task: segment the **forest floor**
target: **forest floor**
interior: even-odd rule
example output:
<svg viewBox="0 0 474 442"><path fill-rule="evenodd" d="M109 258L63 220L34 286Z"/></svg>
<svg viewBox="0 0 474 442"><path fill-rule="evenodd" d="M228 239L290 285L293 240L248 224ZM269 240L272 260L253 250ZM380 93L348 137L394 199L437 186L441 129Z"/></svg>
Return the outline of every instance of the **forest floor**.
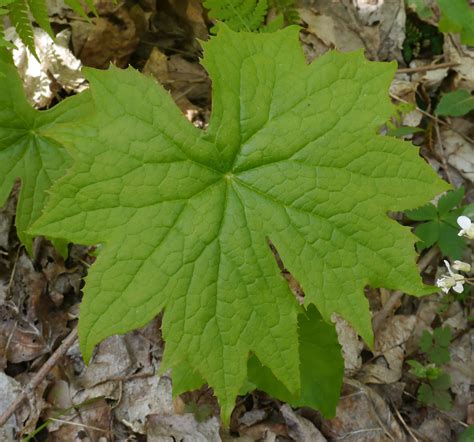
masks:
<svg viewBox="0 0 474 442"><path fill-rule="evenodd" d="M71 244L66 260L46 240L38 239L31 258L18 241L15 230L16 186L7 205L0 212L0 416L21 393L26 396L0 433L0 440L77 441L325 441L454 441L474 420L473 380L474 366L473 297L468 288L461 294L435 294L420 299L382 289L366 291L373 314L375 347L371 352L347 324L338 320L337 328L345 359L345 381L336 416L329 420L310 408L294 409L259 391L238 398L228 430L221 426L216 401L208 387L172 399L170 377L156 375L163 350L159 318L141 330L107 339L99 347L89 367L84 365L73 330L77 322L84 276L94 261L93 249ZM421 154L440 176L465 193L454 205L471 215L474 196L474 112L457 117L434 116L441 95L458 90L474 91L474 50L460 44L459 36L438 32L436 13L424 21L406 7L403 0L369 1L302 1L298 9L302 43L308 62L334 47L345 52L363 47L369 60L397 61L400 67L390 89L394 104L402 104L400 119L388 128L396 136L403 136L419 146ZM49 1L51 19L55 32L62 31L55 46L41 30L37 30L36 41L41 61L39 69L28 69L35 63L18 42L15 58L30 100L38 108L48 108L67 96L88 88L80 72L80 65L101 68L131 65L160 81L170 92L185 116L198 127L206 128L211 110L211 85L207 73L200 65L201 48L197 39L207 40L211 23L199 0L133 1L114 3L106 0L96 1L99 15L90 22L77 16L59 1ZM442 260L458 258L472 264L472 244L457 235L456 227L451 225L420 253L419 267L426 282L432 284L447 270ZM425 379L409 360L431 367L439 352L444 352L439 370L450 377L447 382ZM415 227L419 223L402 214L394 215L401 222ZM69 346L52 355L69 335ZM435 333L433 344L427 343L428 333ZM33 389L26 387L34 378L36 385Z"/></svg>

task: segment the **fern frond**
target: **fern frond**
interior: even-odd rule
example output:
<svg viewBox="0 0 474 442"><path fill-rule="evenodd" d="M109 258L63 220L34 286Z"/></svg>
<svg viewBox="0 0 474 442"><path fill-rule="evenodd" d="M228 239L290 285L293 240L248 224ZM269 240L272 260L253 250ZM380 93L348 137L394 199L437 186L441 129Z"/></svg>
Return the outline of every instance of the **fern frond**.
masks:
<svg viewBox="0 0 474 442"><path fill-rule="evenodd" d="M65 3L71 7L77 14L82 16L87 19L89 19L89 18L84 10L83 5L80 0L65 0ZM92 0L85 0L85 2L95 15L97 15L97 12L95 8L94 1Z"/></svg>
<svg viewBox="0 0 474 442"><path fill-rule="evenodd" d="M10 18L15 28L17 33L22 41L25 45L36 58L38 58L35 48L34 37L34 33L33 28L28 15L29 11L28 6L26 0L15 0L8 5L9 13Z"/></svg>
<svg viewBox="0 0 474 442"><path fill-rule="evenodd" d="M55 36L52 29L50 24L48 12L46 4L46 0L28 0L29 8L35 20L41 28L45 31L54 39Z"/></svg>
<svg viewBox="0 0 474 442"><path fill-rule="evenodd" d="M286 24L296 24L300 21L300 17L297 9L296 8L296 0L270 0L270 4L278 13L282 14L285 20Z"/></svg>
<svg viewBox="0 0 474 442"><path fill-rule="evenodd" d="M97 12L95 6L94 0L84 0L87 5L96 16L97 14ZM114 0L114 3L117 3L117 0Z"/></svg>
<svg viewBox="0 0 474 442"><path fill-rule="evenodd" d="M225 22L231 28L236 31L244 30L249 31L256 31L263 25L268 9L268 4L267 0L205 0L203 4L209 11L209 17L218 20Z"/></svg>

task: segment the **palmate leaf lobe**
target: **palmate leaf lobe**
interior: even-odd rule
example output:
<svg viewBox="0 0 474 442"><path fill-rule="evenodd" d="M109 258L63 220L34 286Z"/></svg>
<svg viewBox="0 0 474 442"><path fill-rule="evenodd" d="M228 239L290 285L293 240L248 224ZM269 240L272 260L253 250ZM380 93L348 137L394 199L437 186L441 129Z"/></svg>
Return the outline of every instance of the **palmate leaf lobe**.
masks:
<svg viewBox="0 0 474 442"><path fill-rule="evenodd" d="M202 132L186 121L163 88L133 70L86 71L97 111L81 124L55 128L49 135L70 146L76 159L70 171L55 185L45 213L32 229L35 233L64 236L77 243L105 245L87 278L80 322L80 343L86 361L91 357L94 346L108 336L141 327L164 309L163 330L166 346L162 369L188 363L216 391L225 418L229 416L237 393L246 380L248 353L253 353L293 395L300 389L297 318L300 309L280 273L267 243L270 238L289 271L295 276L305 290L307 304L315 304L326 321L336 312L350 322L367 342L373 342L369 309L363 291L365 286L399 289L418 296L433 291L422 284L415 265L414 236L385 213L418 207L447 188L409 143L376 134L394 111L387 93L396 65L367 62L361 53L341 54L332 51L307 66L298 39L298 28L290 27L272 34L236 33L221 25L219 34L204 45L203 63L213 81L213 110L208 130Z"/></svg>
<svg viewBox="0 0 474 442"><path fill-rule="evenodd" d="M32 237L26 231L39 216L46 200L46 192L54 181L58 179L65 171L70 159L69 155L63 147L56 141L44 135L43 131L57 124L72 120L83 114L90 101L86 94L66 100L51 110L39 111L32 108L26 99L21 80L14 66L8 62L8 57L4 53L0 64L0 101L0 205L4 205L16 179L21 179L21 188L18 201L16 220L17 233L22 242L31 253Z"/></svg>

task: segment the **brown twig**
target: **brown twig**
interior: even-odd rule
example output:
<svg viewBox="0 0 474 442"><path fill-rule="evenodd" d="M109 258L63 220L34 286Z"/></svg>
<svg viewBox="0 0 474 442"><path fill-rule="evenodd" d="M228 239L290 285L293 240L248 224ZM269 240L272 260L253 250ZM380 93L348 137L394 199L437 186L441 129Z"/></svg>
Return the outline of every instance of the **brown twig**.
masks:
<svg viewBox="0 0 474 442"><path fill-rule="evenodd" d="M438 122L436 120L434 125L437 139L437 144L439 151L439 156L443 165L448 181L451 185L453 182L450 172L448 163L444 153L444 149L443 147L441 135Z"/></svg>
<svg viewBox="0 0 474 442"><path fill-rule="evenodd" d="M23 389L23 390L14 401L0 417L0 427L2 427L13 414L23 401L28 398L29 394L33 393L36 388L44 379L52 368L56 365L58 361L73 344L77 337L77 327L75 327L40 369L33 377L29 383Z"/></svg>
<svg viewBox="0 0 474 442"><path fill-rule="evenodd" d="M411 68L402 68L397 70L397 73L414 73L435 70L457 66L461 63L455 62L444 62L446 63L433 64Z"/></svg>
<svg viewBox="0 0 474 442"><path fill-rule="evenodd" d="M412 430L405 421L401 415L399 411L396 406L392 403L392 407L394 410L399 420L407 432L408 432L415 442L419 442L419 440L415 435Z"/></svg>

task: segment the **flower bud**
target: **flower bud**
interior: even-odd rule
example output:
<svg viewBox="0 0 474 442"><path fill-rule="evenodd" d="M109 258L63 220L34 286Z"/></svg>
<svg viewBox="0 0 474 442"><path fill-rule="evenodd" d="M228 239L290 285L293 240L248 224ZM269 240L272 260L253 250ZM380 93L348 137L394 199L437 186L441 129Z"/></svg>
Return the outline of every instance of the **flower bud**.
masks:
<svg viewBox="0 0 474 442"><path fill-rule="evenodd" d="M453 265L452 266L453 269L457 271L468 272L472 271L471 270L471 265L467 263L457 260L455 260Z"/></svg>

